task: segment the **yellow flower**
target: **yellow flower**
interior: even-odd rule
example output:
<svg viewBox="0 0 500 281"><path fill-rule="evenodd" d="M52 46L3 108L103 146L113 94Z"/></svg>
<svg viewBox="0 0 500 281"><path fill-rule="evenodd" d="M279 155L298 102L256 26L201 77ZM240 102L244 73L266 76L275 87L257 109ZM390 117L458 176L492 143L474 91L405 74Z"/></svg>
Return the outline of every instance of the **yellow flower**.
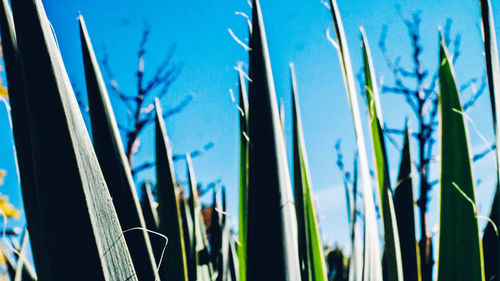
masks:
<svg viewBox="0 0 500 281"><path fill-rule="evenodd" d="M3 87L5 86L0 85L0 97L8 97L8 92L7 88Z"/></svg>
<svg viewBox="0 0 500 281"><path fill-rule="evenodd" d="M0 169L0 186L2 186L4 182L4 179L7 173L7 171L2 169Z"/></svg>
<svg viewBox="0 0 500 281"><path fill-rule="evenodd" d="M5 265L6 261L6 257L5 256L4 251L1 245L0 246L0 265ZM0 281L6 280L10 280L8 279L2 279L6 277L4 275L0 275Z"/></svg>
<svg viewBox="0 0 500 281"><path fill-rule="evenodd" d="M4 196L0 197L0 214L4 214L8 217L18 217L19 215L19 211L16 209L14 207L8 200L8 196Z"/></svg>

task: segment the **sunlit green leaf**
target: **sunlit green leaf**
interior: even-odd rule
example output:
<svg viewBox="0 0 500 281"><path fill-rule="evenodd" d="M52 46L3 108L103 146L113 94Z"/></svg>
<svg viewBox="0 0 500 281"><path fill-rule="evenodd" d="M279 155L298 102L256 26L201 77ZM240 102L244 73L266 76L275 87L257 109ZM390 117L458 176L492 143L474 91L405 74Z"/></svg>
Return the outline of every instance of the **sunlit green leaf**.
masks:
<svg viewBox="0 0 500 281"><path fill-rule="evenodd" d="M317 281L328 281L327 270L323 250L323 246L319 229L319 224L317 218L317 214L311 194L311 183L306 150L302 127L302 122L299 105L298 92L293 64L291 64L292 95L293 129L293 152L295 204L297 216L298 234L299 256L301 267L301 271L302 281L314 280Z"/></svg>
<svg viewBox="0 0 500 281"><path fill-rule="evenodd" d="M343 26L338 7L335 0L330 0L330 7L333 19L335 31L337 36L338 46L336 46L338 53L351 110L354 126L356 138L356 143L359 155L359 162L363 189L364 213L364 234L363 281L382 281L382 274L379 241L374 200L372 195L373 193L365 144L355 85L356 81L353 74L350 57Z"/></svg>
<svg viewBox="0 0 500 281"><path fill-rule="evenodd" d="M383 131L383 123L382 114L379 102L378 89L373 65L371 57L371 53L368 42L362 27L361 29L362 45L365 80L365 94L368 105L368 108L374 153L377 180L379 188L380 208L384 230L384 246L383 265L385 269L385 275L384 280L393 281L403 281L403 272L401 256L399 236L395 212L394 208L392 191L390 182L389 167Z"/></svg>
<svg viewBox="0 0 500 281"><path fill-rule="evenodd" d="M477 212L475 202L474 188L469 147L465 124L453 67L450 61L445 44L442 38L440 44L439 77L440 91L439 95L441 116L441 166L439 247L437 275L438 281L484 281L482 249L478 226Z"/></svg>
<svg viewBox="0 0 500 281"><path fill-rule="evenodd" d="M248 100L244 77L241 71L239 73L239 111L240 139L240 150L239 183L239 219L238 238L239 242L238 249L239 275L240 281L246 280L246 241L247 231L248 187Z"/></svg>

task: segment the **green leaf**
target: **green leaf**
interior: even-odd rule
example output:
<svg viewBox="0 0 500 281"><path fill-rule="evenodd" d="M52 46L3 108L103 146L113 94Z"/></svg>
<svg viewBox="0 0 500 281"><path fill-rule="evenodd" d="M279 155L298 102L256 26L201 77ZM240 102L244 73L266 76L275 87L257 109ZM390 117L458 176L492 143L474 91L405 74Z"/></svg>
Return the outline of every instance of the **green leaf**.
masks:
<svg viewBox="0 0 500 281"><path fill-rule="evenodd" d="M399 236L390 183L389 166L382 126L383 122L378 93L378 89L373 65L369 45L363 29L361 28L362 45L365 80L365 94L368 105L368 108L374 153L377 181L379 186L380 206L384 231L384 246L383 265L387 275L383 280L392 281L403 281L403 272Z"/></svg>
<svg viewBox="0 0 500 281"><path fill-rule="evenodd" d="M139 227L143 228L127 232L125 238L137 273L137 277L141 280L155 280L159 278L156 263L144 220L130 168L125 154L114 114L100 69L91 43L83 16L79 15L80 34L86 82L93 141L95 151L111 196L123 231Z"/></svg>
<svg viewBox="0 0 500 281"><path fill-rule="evenodd" d="M250 37L249 66L249 75L252 81L249 85L249 100L248 124L249 142L248 212L246 251L247 249L246 274L248 281L262 280L285 281L293 281L300 280L300 275L298 254L296 217L289 172L287 165L285 145L279 117L279 113L262 15L259 0L253 0L252 5L252 32Z"/></svg>
<svg viewBox="0 0 500 281"><path fill-rule="evenodd" d="M440 44L440 54L439 77L440 91L439 95L441 115L441 182L440 205L440 220L438 266L438 281L469 281L484 280L481 239L480 241L475 201L474 188L468 142L462 108L460 102L458 89L456 84L454 71L444 42L441 37Z"/></svg>
<svg viewBox="0 0 500 281"><path fill-rule="evenodd" d="M298 92L293 64L290 63L292 86L293 136L294 183L295 199L295 204L297 217L298 233L299 256L301 267L302 281L312 280L319 281L327 281L327 271L317 216L311 193L311 183L306 150L302 127L302 123L299 105Z"/></svg>
<svg viewBox="0 0 500 281"><path fill-rule="evenodd" d="M405 131L404 142L403 149L401 153L401 159L395 192L394 193L394 205L398 226L400 241L404 280L409 281L416 281L420 280L418 257L418 249L416 239L415 226L414 207L413 188L411 168L410 137L408 130L408 126L406 126Z"/></svg>
<svg viewBox="0 0 500 281"><path fill-rule="evenodd" d="M171 150L170 141L168 137L159 98L155 98L156 118L155 116L156 128L155 134L156 146L156 168L157 186L156 184L158 202L159 232L168 237L168 244L165 250L165 265L166 275L162 276L167 280L188 281L188 272L186 254L180 208L176 191L176 182Z"/></svg>
<svg viewBox="0 0 500 281"><path fill-rule="evenodd" d="M182 227L184 235L185 246L186 250L186 255L188 271L188 279L191 281L197 281L196 277L197 267L196 258L194 228L193 220L189 206L188 200L184 197L184 193L180 193L183 195L180 198L180 207L181 211Z"/></svg>
<svg viewBox="0 0 500 281"><path fill-rule="evenodd" d="M492 112L495 137L495 142L498 146L500 142L500 130L498 121L500 118L500 66L493 14L491 11L491 4L489 0L479 0L480 4L482 21L482 31L484 42L486 66L487 75L490 97L490 101L492 108ZM497 179L497 184L490 214L490 220L484 230L483 238L485 274L486 280L490 280L495 276L500 276L500 238L495 230L493 223L499 226L500 210L498 200L500 193L499 185L500 179L499 175L500 163L500 149L496 148Z"/></svg>
<svg viewBox="0 0 500 281"><path fill-rule="evenodd" d="M190 155L186 154L187 169L188 175L188 185L190 192L189 205L193 221L194 235L194 246L196 265L196 281L212 281L212 274L213 272L211 264L209 260L208 241L206 234L206 230L201 210L203 209L199 201L198 196L197 183Z"/></svg>
<svg viewBox="0 0 500 281"><path fill-rule="evenodd" d="M363 188L364 214L365 221L364 226L364 252L363 281L378 281L382 280L382 274L378 233L376 217L376 213L370 176L366 150L363 133L355 84L355 80L351 66L351 62L342 22L338 8L335 0L330 0L330 6L338 42L337 50L347 91L347 95L350 103L356 138L356 142L359 155L359 163L361 170L361 176Z"/></svg>
<svg viewBox="0 0 500 281"><path fill-rule="evenodd" d="M248 100L243 73L239 70L239 110L240 138L240 155L239 178L239 219L238 238L239 242L238 251L239 277L240 281L246 281L246 248L247 226L248 193L248 123Z"/></svg>
<svg viewBox="0 0 500 281"><path fill-rule="evenodd" d="M26 104L31 142L34 177L34 194L27 194L26 198L31 199L36 196L36 202L33 206L39 214L40 221L34 223L36 230L30 230L31 235L37 242L33 244L35 264L40 280L68 280L68 275L74 280L138 280L132 262L109 192L88 134L68 77L54 36L40 0L31 1L12 1L12 7L26 87Z"/></svg>

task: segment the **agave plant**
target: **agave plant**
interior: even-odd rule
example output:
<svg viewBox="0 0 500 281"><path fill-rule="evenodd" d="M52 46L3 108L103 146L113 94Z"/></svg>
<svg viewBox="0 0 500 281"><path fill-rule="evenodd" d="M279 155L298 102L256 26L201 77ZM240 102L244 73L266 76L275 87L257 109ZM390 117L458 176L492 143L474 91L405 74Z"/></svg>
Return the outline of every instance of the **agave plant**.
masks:
<svg viewBox="0 0 500 281"><path fill-rule="evenodd" d="M16 141L20 148L26 148L25 152L20 152L20 169L24 170L23 197L25 201L28 224L32 239L33 254L38 275L41 280L66 280L70 275L75 280L137 280L136 273L102 172L87 132L57 46L41 1L12 1L12 18L5 0L3 3L4 18L1 32L9 38L9 76L21 75L14 79L12 84L23 83L24 87L19 85L15 91L17 101L24 101L24 104L14 102L12 111L17 111L12 125L19 128ZM53 177L54 171L58 171L58 177ZM28 158L32 164L25 163ZM20 141L24 138L30 142Z"/></svg>
<svg viewBox="0 0 500 281"><path fill-rule="evenodd" d="M214 188L208 231L203 216L199 190L190 153L178 158L186 159L187 183L183 188L176 178L172 150L159 100L155 99L155 133L156 195L147 182L142 187L142 206L139 200L107 92L83 18L79 19L93 139L93 145L87 132L55 39L40 0L12 1L12 13L8 0L1 0L0 5L0 29L9 89L14 137L24 203L33 252L34 267L25 259L29 244L27 229L14 253L1 253L12 280L98 280L249 281L327 281L329 277L313 193L300 110L299 95L293 63L291 67L292 109L293 189L287 161L284 105L278 106L260 1L253 0L250 33L248 94L243 71L239 71L239 194L238 235L237 239L227 218L225 186ZM348 215L352 246L348 280L365 281L415 281L421 278L415 234L415 225L410 132L406 124L397 183L391 186L383 120L374 67L367 38L361 28L364 85L373 153L375 178L380 202L380 225L383 229L383 245L380 240L375 202L358 98L346 36L336 1L330 0L330 9L337 38L337 50L353 121L357 152L353 187L345 180ZM496 229L499 218L500 149L497 149L497 186L488 222L481 238L467 131L452 61L441 37L438 74L441 130L441 159L438 266L437 281L477 281L494 280L500 276L499 237ZM500 141L499 113L500 69L490 0L480 0L487 72L496 142ZM358 166L360 171L363 208L363 252L357 242L362 237L357 219ZM346 257L337 249L327 255L341 270L347 270ZM343 271L335 279L347 278ZM0 197L0 208L7 205Z"/></svg>

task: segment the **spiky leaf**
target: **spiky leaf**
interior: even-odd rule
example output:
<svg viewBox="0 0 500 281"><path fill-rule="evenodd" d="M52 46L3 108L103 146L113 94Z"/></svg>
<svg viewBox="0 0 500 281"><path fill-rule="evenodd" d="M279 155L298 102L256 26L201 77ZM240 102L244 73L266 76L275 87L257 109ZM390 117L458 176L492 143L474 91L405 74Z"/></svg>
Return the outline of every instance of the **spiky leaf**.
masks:
<svg viewBox="0 0 500 281"><path fill-rule="evenodd" d="M491 103L496 144L497 183L489 218L493 221L489 222L484 230L483 240L484 252L485 276L486 280L490 280L495 276L500 276L500 238L495 230L493 223L499 226L500 212L499 204L500 190L500 179L499 175L500 165L500 149L497 148L500 141L500 130L498 121L500 118L500 66L493 14L491 11L491 4L489 0L479 0L480 4L482 21L482 27L484 43L487 76Z"/></svg>
<svg viewBox="0 0 500 281"><path fill-rule="evenodd" d="M17 41L13 18L10 6L8 0L2 0L0 3L0 29L2 41L2 49L9 91L9 100L11 107L11 114L15 147L19 174L24 204L25 217L29 228L34 231L42 227L40 208L36 194L35 177L32 159L33 156L28 116L28 112L25 81ZM42 236L34 235L31 240L32 246L34 250L33 255L35 262L42 262L46 257L46 249ZM0 170L0 184L3 184L3 178L6 174L6 170Z"/></svg>
<svg viewBox="0 0 500 281"><path fill-rule="evenodd" d="M156 167L158 202L159 228L160 232L168 237L169 241L165 252L165 264L166 274L165 278L168 280L187 281L188 280L186 252L185 248L181 217L180 207L176 190L176 182L171 150L170 141L167 134L160 103L158 98L155 99L156 116L155 120L156 124Z"/></svg>
<svg viewBox="0 0 500 281"><path fill-rule="evenodd" d="M32 157L35 180L36 208L40 215L39 228L30 232L32 236L38 236L40 243L34 243L33 251L37 252L35 262L40 280L67 280L69 275L74 280L137 280L136 275L115 210L96 156L80 112L49 23L40 0L31 1L12 1L12 7L26 87L26 102L32 149Z"/></svg>
<svg viewBox="0 0 500 281"><path fill-rule="evenodd" d="M211 209L211 213L210 226L208 229L209 240L210 244L210 260L216 273L216 281L222 281L224 273L223 248L226 245L223 245L225 239L223 231L224 231L224 225L222 221L224 214L222 214L222 207L219 198L215 189L214 189Z"/></svg>
<svg viewBox="0 0 500 281"><path fill-rule="evenodd" d="M420 280L418 258L415 228L414 205L412 179L411 169L410 138L407 125L405 131L403 149L401 153L401 159L395 192L394 193L394 205L398 226L401 248L401 254L403 269L404 280L409 281L416 281Z"/></svg>
<svg viewBox="0 0 500 281"><path fill-rule="evenodd" d="M184 235L185 246L186 250L186 255L188 270L188 279L191 281L196 281L197 264L196 263L195 241L194 234L194 227L193 220L189 206L188 200L184 197L184 193L181 193L180 200L181 217L182 221L182 227Z"/></svg>
<svg viewBox="0 0 500 281"><path fill-rule="evenodd" d="M350 57L343 26L338 7L335 0L330 0L330 7L333 19L335 31L337 36L338 45L337 48L343 75L351 110L354 126L359 159L359 163L361 170L361 176L363 188L364 214L365 219L364 228L364 252L363 281L382 281L382 275L378 235L375 206L372 194L373 194L365 145L355 85L355 80L352 69Z"/></svg>
<svg viewBox="0 0 500 281"><path fill-rule="evenodd" d="M79 15L80 34L88 98L91 123L93 144L110 193L123 231L135 228L142 228L125 233L125 237L139 280L153 280L158 279L156 263L148 234L145 230L146 226L136 191L129 164L126 158L115 117L106 88L89 36L83 16Z"/></svg>
<svg viewBox="0 0 500 281"><path fill-rule="evenodd" d="M201 211L202 207L199 202L197 186L197 183L190 155L186 153L186 157L188 176L188 185L190 192L189 205L193 222L195 261L196 259L196 280L201 281L212 281L212 276L213 270L209 259L208 240L206 234L206 229Z"/></svg>
<svg viewBox="0 0 500 281"><path fill-rule="evenodd" d="M293 64L291 64L292 96L293 132L294 189L295 193L295 203L297 216L298 234L299 256L301 267L301 271L302 281L312 280L319 281L327 281L327 270L323 250L323 246L319 229L319 224L317 220L317 215L311 193L311 183L305 143L302 128L302 123L298 98L298 92Z"/></svg>
<svg viewBox="0 0 500 281"><path fill-rule="evenodd" d="M289 173L287 165L285 145L281 128L274 84L260 4L258 0L253 0L252 31L250 38L249 67L249 75L252 81L249 85L249 101L248 124L249 142L248 208L246 277L248 281L264 280L287 281L300 280L300 275L297 244L297 226Z"/></svg>
<svg viewBox="0 0 500 281"><path fill-rule="evenodd" d="M362 44L365 80L365 94L368 105L370 124L376 169L377 180L379 188L380 203L384 233L384 252L383 265L387 275L385 280L392 281L403 281L403 270L402 266L399 236L393 200L386 149L383 131L382 127L383 123L382 114L379 102L378 89L373 65L371 57L371 53L368 42L362 27L361 30Z"/></svg>
<svg viewBox="0 0 500 281"><path fill-rule="evenodd" d="M441 169L440 214L438 268L438 281L484 281L481 239L479 237L479 233L470 155L469 147L463 114L453 68L443 39L441 39L440 44L439 77L440 91L439 95L441 116Z"/></svg>
<svg viewBox="0 0 500 281"><path fill-rule="evenodd" d="M244 77L242 72L239 72L239 110L240 138L240 150L239 183L239 220L238 237L239 243L238 250L238 254L240 281L244 281L246 277L246 244L247 230L248 186L248 111L248 100Z"/></svg>

